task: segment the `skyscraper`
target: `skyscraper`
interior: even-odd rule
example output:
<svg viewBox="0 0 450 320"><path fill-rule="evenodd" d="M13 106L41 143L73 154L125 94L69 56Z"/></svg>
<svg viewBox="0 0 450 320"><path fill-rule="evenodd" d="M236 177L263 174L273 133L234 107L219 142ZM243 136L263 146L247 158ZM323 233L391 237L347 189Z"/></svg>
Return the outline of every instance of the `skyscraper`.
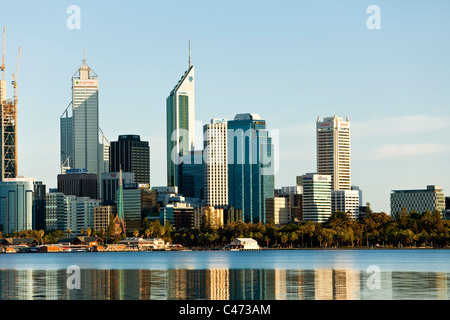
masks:
<svg viewBox="0 0 450 320"><path fill-rule="evenodd" d="M91 173L99 174L99 165L98 160L99 128L98 83L98 77L86 63L84 58L83 64L73 78L72 83L73 132L73 161L74 168L81 169L85 168Z"/></svg>
<svg viewBox="0 0 450 320"><path fill-rule="evenodd" d="M320 116L317 120L316 126L317 130L317 173L321 175L331 175L332 183L332 190L351 190L350 153L350 123L348 118L344 121L342 118L335 115L334 117L327 117L320 121Z"/></svg>
<svg viewBox="0 0 450 320"><path fill-rule="evenodd" d="M168 186L179 186L179 167L182 157L186 155L188 151L193 151L195 142L195 132L194 128L195 122L195 104L194 75L194 67L191 63L190 54L190 46L189 49L189 64L188 69L177 84L170 93L166 101L167 155L167 182Z"/></svg>
<svg viewBox="0 0 450 320"><path fill-rule="evenodd" d="M228 204L238 210L242 210L242 215L245 222L260 222L265 223L266 219L266 199L274 197L274 177L273 148L272 139L269 135L265 120L262 120L259 115L251 113L235 115L234 120L227 121L228 159Z"/></svg>
<svg viewBox="0 0 450 320"><path fill-rule="evenodd" d="M224 206L228 205L228 178L227 131L227 119L212 119L210 124L206 124L204 127L204 182L204 189L206 204L209 206Z"/></svg>
<svg viewBox="0 0 450 320"><path fill-rule="evenodd" d="M100 181L101 173L107 170L104 164L105 159L104 155L105 149L103 143L99 142L100 135L101 131L99 127L99 105L98 101L99 95L98 76L86 63L85 56L82 64L72 78L72 101L66 109L60 118L61 168L61 172L64 174L66 169L85 169L89 172L97 175L98 194L100 194ZM105 140L102 134L103 141Z"/></svg>
<svg viewBox="0 0 450 320"><path fill-rule="evenodd" d="M42 204L42 191L41 187L46 188L42 183L33 178L18 177L16 178L5 178L0 184L0 230L5 234L9 234L17 231L30 230L34 227L45 229L45 222L41 221L45 218L45 200ZM33 219L39 219L35 222Z"/></svg>
<svg viewBox="0 0 450 320"><path fill-rule="evenodd" d="M140 136L138 135L120 135L117 140L110 143L110 172L118 172L121 170L124 172L130 172L134 173L135 182L141 184L150 184L150 149L148 141L141 141Z"/></svg>

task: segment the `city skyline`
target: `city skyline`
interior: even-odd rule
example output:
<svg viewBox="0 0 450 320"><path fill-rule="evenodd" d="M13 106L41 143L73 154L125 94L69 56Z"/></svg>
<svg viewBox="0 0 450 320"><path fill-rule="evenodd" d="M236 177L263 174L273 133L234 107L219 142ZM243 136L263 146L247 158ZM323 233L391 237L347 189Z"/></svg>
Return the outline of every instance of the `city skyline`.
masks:
<svg viewBox="0 0 450 320"><path fill-rule="evenodd" d="M445 58L450 46L440 40L448 37L449 23L444 16L450 5L442 1L428 7L424 4L377 2L382 11L382 25L380 30L369 30L366 25L368 3L349 1L347 6L325 1L326 6L288 2L271 6L267 1L255 8L250 3L231 2L228 7L210 3L202 9L198 2L187 8L193 21L180 30L177 18L186 13L175 9L173 19L166 23L156 16L168 7L164 4L145 4L141 14L126 7L112 7L80 1L81 30L69 30L66 26L68 2L56 5L49 3L29 4L29 12L42 12L34 9L43 6L49 10L33 19L16 4L9 3L0 15L8 31L6 65L9 98L12 91L9 81L15 66L15 50L21 44L23 49L19 79L18 140L18 174L35 178L50 187L56 187L56 177L59 172L59 116L70 98L70 78L82 59L84 47L90 66L101 76L99 106L101 128L110 141L120 134L137 134L150 143L152 150L151 186L166 186L165 153L165 98L188 65L188 38L192 41L192 60L196 67L196 120L206 124L213 117L233 118L238 113L257 113L266 120L269 128L280 130L280 169L275 178L275 188L294 185L296 176L316 171L315 124L317 117L348 116L352 124L352 183L363 190L363 203L370 201L373 210L389 212L389 196L392 190L421 188L425 185L440 185L445 191L449 188L450 170L445 164L445 156L450 153L450 146L447 140L450 115L447 90L450 84L447 75L450 68ZM4 13L12 10L22 12L22 26ZM236 21L231 24L225 17L232 12ZM117 63L128 72L117 75ZM43 44L39 36L44 30L47 35ZM135 110L135 114L124 116L124 110ZM133 23L127 19L134 14L139 16ZM209 31L202 29L204 23L212 25ZM217 21L206 18L209 11ZM97 21L105 22L104 28L98 27ZM273 23L263 24L269 16ZM42 74L42 64L48 69ZM132 31L137 33L124 39ZM139 41L148 32L149 36Z"/></svg>

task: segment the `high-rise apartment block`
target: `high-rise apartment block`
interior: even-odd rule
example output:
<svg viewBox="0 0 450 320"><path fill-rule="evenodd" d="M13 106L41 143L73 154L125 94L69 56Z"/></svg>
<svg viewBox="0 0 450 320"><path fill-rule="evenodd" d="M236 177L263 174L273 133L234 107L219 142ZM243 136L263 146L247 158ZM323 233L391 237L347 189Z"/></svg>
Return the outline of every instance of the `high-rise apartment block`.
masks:
<svg viewBox="0 0 450 320"><path fill-rule="evenodd" d="M212 119L210 124L204 125L204 167L204 191L206 203L209 206L219 207L228 205L228 181L227 132L227 119Z"/></svg>
<svg viewBox="0 0 450 320"><path fill-rule="evenodd" d="M142 184L146 184L150 185L150 147L148 141L141 141L140 136L138 135L119 135L118 140L110 143L110 172L118 172L121 170L124 172L129 172L134 173L134 177L135 183Z"/></svg>
<svg viewBox="0 0 450 320"><path fill-rule="evenodd" d="M436 210L442 213L445 209L445 195L440 186L434 185L428 185L426 189L412 190L393 190L390 196L391 211L391 215L395 216L405 208L407 212L415 211L418 213L422 213L427 210L432 213Z"/></svg>
<svg viewBox="0 0 450 320"><path fill-rule="evenodd" d="M317 173L321 175L330 175L332 180L332 190L351 190L350 154L350 123L348 117L345 121L340 117L335 116L333 117L325 117L322 122L318 117L316 125L317 141Z"/></svg>

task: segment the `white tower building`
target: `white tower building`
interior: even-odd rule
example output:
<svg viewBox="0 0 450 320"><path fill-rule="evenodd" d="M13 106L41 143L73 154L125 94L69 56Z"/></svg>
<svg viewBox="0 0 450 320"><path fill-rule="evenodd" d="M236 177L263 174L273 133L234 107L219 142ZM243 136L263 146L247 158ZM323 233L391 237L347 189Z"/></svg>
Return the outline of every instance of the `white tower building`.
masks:
<svg viewBox="0 0 450 320"><path fill-rule="evenodd" d="M205 198L208 206L223 206L228 205L228 172L227 149L227 119L212 119L210 124L206 124L204 128L204 173Z"/></svg>
<svg viewBox="0 0 450 320"><path fill-rule="evenodd" d="M331 175L332 181L332 190L351 190L351 179L350 162L351 158L350 147L350 124L348 116L345 121L342 118L335 115L334 117L328 117L320 121L320 116L317 120L316 126L317 130L317 173L323 175Z"/></svg>

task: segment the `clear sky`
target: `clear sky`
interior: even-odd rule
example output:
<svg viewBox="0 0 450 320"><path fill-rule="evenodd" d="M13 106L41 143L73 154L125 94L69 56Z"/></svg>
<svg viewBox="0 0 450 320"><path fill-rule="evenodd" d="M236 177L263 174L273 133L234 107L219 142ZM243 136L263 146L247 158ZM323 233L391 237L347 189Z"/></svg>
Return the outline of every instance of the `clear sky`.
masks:
<svg viewBox="0 0 450 320"><path fill-rule="evenodd" d="M81 64L85 47L88 65L100 76L100 126L110 141L116 141L119 134L138 134L151 145L151 186L166 185L165 120L165 99L188 67L188 39L191 39L192 62L196 69L196 120L205 123L214 117L232 118L238 113L257 113L268 122L269 128L279 130L280 165L275 182L277 187L295 185L295 176L316 171L315 124L317 118L336 115L350 118L352 134L352 183L363 190L363 202L370 202L374 210L389 212L389 196L392 189L418 189L430 184L439 184L450 195L450 62L450 1L386 1L374 0L334 1L199 0L183 1L2 1L0 8L0 23L7 28L6 49L6 75L9 83L16 68L18 46L23 46L18 78L19 106L18 118L19 174L41 180L49 187L56 187L56 176L60 171L59 118L71 100L71 78ZM381 11L381 29L369 30L365 21L372 15L365 12L369 5L378 5ZM72 3L81 9L80 29L67 29L66 22L70 15L65 12ZM10 84L7 95L12 98L13 92Z"/></svg>

